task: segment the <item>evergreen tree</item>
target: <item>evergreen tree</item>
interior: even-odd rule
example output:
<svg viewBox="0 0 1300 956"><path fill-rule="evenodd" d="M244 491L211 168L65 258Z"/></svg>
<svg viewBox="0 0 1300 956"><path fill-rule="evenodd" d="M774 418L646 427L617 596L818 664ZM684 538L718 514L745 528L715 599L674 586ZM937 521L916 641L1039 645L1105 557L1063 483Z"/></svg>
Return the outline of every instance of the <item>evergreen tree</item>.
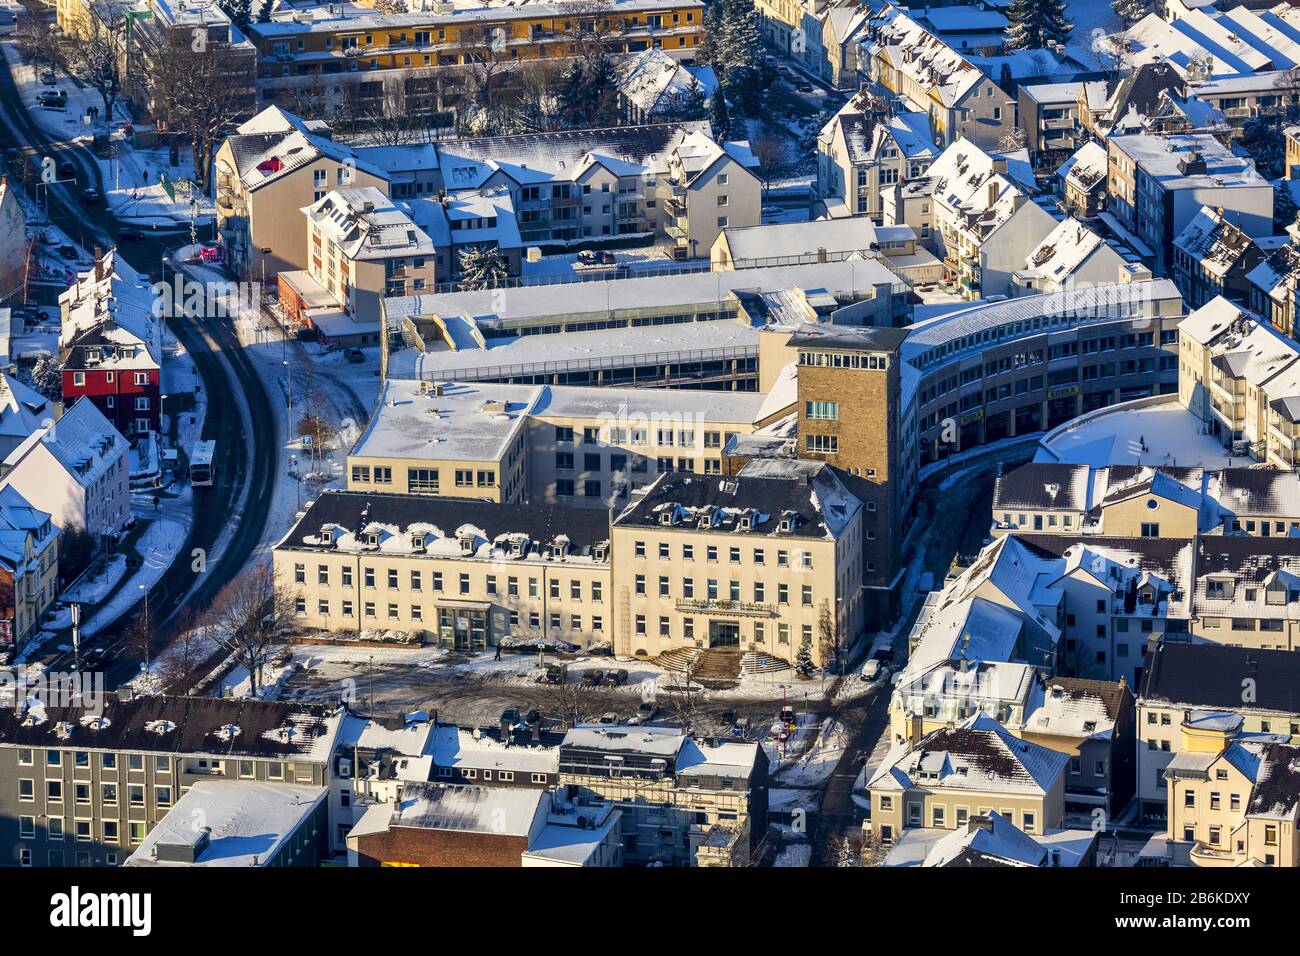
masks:
<svg viewBox="0 0 1300 956"><path fill-rule="evenodd" d="M716 66L717 62L719 40L724 30L721 17L721 0L716 1L707 5L702 20L702 33L695 51L695 61L699 66L712 65Z"/></svg>
<svg viewBox="0 0 1300 956"><path fill-rule="evenodd" d="M459 250L460 286L461 291L475 291L503 286L508 278L508 267L498 247L483 248L478 246L468 246Z"/></svg>
<svg viewBox="0 0 1300 956"><path fill-rule="evenodd" d="M1111 4L1112 10L1124 23L1126 27L1134 24L1143 19L1153 11L1150 0L1112 0Z"/></svg>
<svg viewBox="0 0 1300 956"><path fill-rule="evenodd" d="M1274 183L1274 220L1275 232L1280 235L1285 233L1287 227L1295 222L1299 210L1289 187L1289 180L1279 180Z"/></svg>
<svg viewBox="0 0 1300 956"><path fill-rule="evenodd" d="M721 89L715 91L711 102L710 119L714 137L719 142L729 139L731 135L731 121L726 99Z"/></svg>
<svg viewBox="0 0 1300 956"><path fill-rule="evenodd" d="M810 638L805 638L800 645L794 664L796 672L801 677L810 677L815 670L815 666L812 657L812 647Z"/></svg>
<svg viewBox="0 0 1300 956"><path fill-rule="evenodd" d="M1043 49L1051 42L1066 43L1074 26L1067 20L1064 0L1013 0L1006 12L1009 23L1006 33L1006 49L1011 52Z"/></svg>
<svg viewBox="0 0 1300 956"><path fill-rule="evenodd" d="M1016 91L1014 78L1009 63L1004 62L1000 68L998 84L1002 91L1009 95L1015 95Z"/></svg>
<svg viewBox="0 0 1300 956"><path fill-rule="evenodd" d="M563 122L570 127L577 127L585 125L584 121L592 106L584 73L580 61L574 58L561 78L558 94L560 105L560 112Z"/></svg>
<svg viewBox="0 0 1300 956"><path fill-rule="evenodd" d="M616 125L618 120L618 91L617 78L611 60L602 52L592 58L585 80L591 108L587 121L582 125L590 127L600 127Z"/></svg>
<svg viewBox="0 0 1300 956"><path fill-rule="evenodd" d="M675 96L660 112L662 119L677 121L692 121L705 119L710 116L710 108L706 101L702 84L695 82L685 91Z"/></svg>
<svg viewBox="0 0 1300 956"><path fill-rule="evenodd" d="M270 22L275 0L261 0L261 4L259 8L258 17L258 22L265 23Z"/></svg>

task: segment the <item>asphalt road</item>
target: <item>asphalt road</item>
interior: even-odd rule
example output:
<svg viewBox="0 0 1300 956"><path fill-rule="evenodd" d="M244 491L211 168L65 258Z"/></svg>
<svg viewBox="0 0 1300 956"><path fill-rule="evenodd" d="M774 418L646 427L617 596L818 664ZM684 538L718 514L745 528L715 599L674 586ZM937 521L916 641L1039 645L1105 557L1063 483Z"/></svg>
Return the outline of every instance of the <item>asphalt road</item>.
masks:
<svg viewBox="0 0 1300 956"><path fill-rule="evenodd" d="M153 653L168 644L182 609L200 610L244 567L263 533L275 480L277 428L266 391L227 319L168 319L168 325L195 362L209 401L202 436L218 442L218 480L211 489L195 489L192 524L179 558L147 594ZM121 225L103 205L86 207L79 202L80 190L91 184L104 193L100 169L85 145L56 141L27 115L9 70L0 68L0 146L17 148L33 170L29 182L39 181L41 159L46 155L73 163L78 181L44 187L51 220L74 239L88 246L110 247ZM169 249L188 243L188 229L169 232L144 229L145 239L121 244L118 253L137 270L155 280L164 276L163 259ZM121 625L143 608L143 599L115 625L92 642L112 649L105 679L111 688L137 674L142 659L121 644ZM192 556L201 550L207 559L196 573ZM234 531L221 543L229 527Z"/></svg>

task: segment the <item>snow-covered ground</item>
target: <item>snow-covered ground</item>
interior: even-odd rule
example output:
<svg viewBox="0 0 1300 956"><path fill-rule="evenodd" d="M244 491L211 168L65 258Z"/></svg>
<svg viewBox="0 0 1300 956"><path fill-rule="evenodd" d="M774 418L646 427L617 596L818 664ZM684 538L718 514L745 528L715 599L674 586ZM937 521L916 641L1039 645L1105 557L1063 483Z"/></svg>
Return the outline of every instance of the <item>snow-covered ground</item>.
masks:
<svg viewBox="0 0 1300 956"><path fill-rule="evenodd" d="M53 87L42 84L35 66L22 63L19 51L15 43L7 40L0 43L0 50L7 61L23 104L35 123L51 136L61 139L75 139L105 132L106 128L103 115L91 123L85 122L86 111L92 107L98 107L102 113L103 101L98 92L89 86L78 87L65 75L58 73L58 81ZM62 88L67 94L67 105L60 108L47 108L38 104L37 98L43 91ZM115 107L115 122L129 122L131 117L124 103L118 102Z"/></svg>
<svg viewBox="0 0 1300 956"><path fill-rule="evenodd" d="M811 845L807 843L792 843L784 847L777 856L773 864L776 867L808 867L811 861L812 853Z"/></svg>
<svg viewBox="0 0 1300 956"><path fill-rule="evenodd" d="M61 596L61 600L86 605L97 605L107 597L110 591L118 585L127 571L127 560L125 554L112 554L105 561L96 563L72 586L66 589Z"/></svg>
<svg viewBox="0 0 1300 956"><path fill-rule="evenodd" d="M801 755L780 767L773 775L774 781L784 787L796 789L811 789L823 786L833 772L844 754L848 741L848 732L841 722L829 717L821 724L815 740Z"/></svg>

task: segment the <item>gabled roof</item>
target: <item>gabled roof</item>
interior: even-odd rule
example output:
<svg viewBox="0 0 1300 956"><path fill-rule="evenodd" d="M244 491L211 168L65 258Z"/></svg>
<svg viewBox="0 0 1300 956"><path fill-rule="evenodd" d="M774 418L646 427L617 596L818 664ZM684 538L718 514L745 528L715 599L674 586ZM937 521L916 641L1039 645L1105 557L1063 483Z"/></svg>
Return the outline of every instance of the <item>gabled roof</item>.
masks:
<svg viewBox="0 0 1300 956"><path fill-rule="evenodd" d="M1291 651L1265 650L1217 644L1185 643L1162 641L1154 651L1144 672L1141 699L1145 702L1187 707L1211 708L1234 711L1269 711L1300 715L1300 654ZM1257 694L1252 702L1243 704L1242 689L1247 679Z"/></svg>
<svg viewBox="0 0 1300 956"><path fill-rule="evenodd" d="M38 448L45 449L52 458L61 465L71 479L86 488L90 487L129 450L129 443L88 397L82 397L57 421L38 429L8 455L4 463L6 471L12 471Z"/></svg>
<svg viewBox="0 0 1300 956"><path fill-rule="evenodd" d="M42 425L46 419L52 418L52 405L47 398L6 372L0 372L0 440L21 441Z"/></svg>
<svg viewBox="0 0 1300 956"><path fill-rule="evenodd" d="M1051 791L1065 770L1070 758L1064 753L1015 737L993 718L978 714L958 727L934 730L912 748L905 743L894 746L868 783L870 789L906 790L910 789L1013 792L1043 795Z"/></svg>

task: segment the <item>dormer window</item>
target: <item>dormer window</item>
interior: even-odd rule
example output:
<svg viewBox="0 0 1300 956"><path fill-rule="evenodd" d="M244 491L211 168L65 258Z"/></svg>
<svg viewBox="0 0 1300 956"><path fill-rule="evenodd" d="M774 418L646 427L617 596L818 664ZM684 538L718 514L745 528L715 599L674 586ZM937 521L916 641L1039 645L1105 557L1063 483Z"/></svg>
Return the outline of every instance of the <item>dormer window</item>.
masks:
<svg viewBox="0 0 1300 956"><path fill-rule="evenodd" d="M792 520L789 518L782 518L778 523L778 532L783 533L789 533L792 529Z"/></svg>
<svg viewBox="0 0 1300 956"><path fill-rule="evenodd" d="M320 532L320 541L323 543L328 544L332 542L332 529L325 528Z"/></svg>
<svg viewBox="0 0 1300 956"><path fill-rule="evenodd" d="M471 554L474 549L474 538L467 536L460 537L460 544L462 553L467 554Z"/></svg>
<svg viewBox="0 0 1300 956"><path fill-rule="evenodd" d="M608 550L606 545L602 544L596 547L594 553L595 559L598 561L605 561L607 558Z"/></svg>
<svg viewBox="0 0 1300 956"><path fill-rule="evenodd" d="M524 552L525 542L517 539L511 542L510 553L513 557L519 558L523 556Z"/></svg>
<svg viewBox="0 0 1300 956"><path fill-rule="evenodd" d="M738 521L738 530L745 531L751 530L753 525L753 519L750 514L741 515Z"/></svg>
<svg viewBox="0 0 1300 956"><path fill-rule="evenodd" d="M660 524L663 525L668 526L673 524L673 511L665 511L660 516Z"/></svg>
<svg viewBox="0 0 1300 956"><path fill-rule="evenodd" d="M414 550L419 551L425 550L425 537L422 535L414 535L411 539L411 545Z"/></svg>
<svg viewBox="0 0 1300 956"><path fill-rule="evenodd" d="M377 547L379 544L379 534L371 532L367 534L367 542L370 547Z"/></svg>

